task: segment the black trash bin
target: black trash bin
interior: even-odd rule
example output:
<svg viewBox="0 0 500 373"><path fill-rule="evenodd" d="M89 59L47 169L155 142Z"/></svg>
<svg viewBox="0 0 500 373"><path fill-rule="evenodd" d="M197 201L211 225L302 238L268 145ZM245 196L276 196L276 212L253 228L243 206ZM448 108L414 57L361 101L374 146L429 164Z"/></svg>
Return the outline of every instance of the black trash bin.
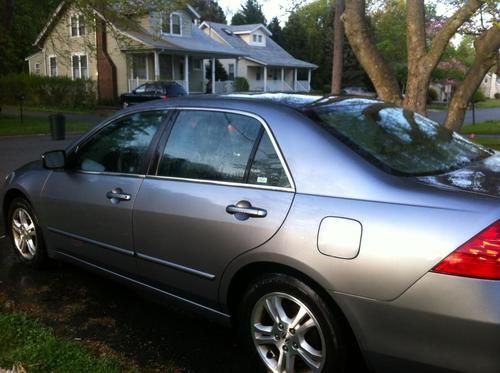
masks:
<svg viewBox="0 0 500 373"><path fill-rule="evenodd" d="M64 140L65 138L65 117L64 115L60 113L55 113L57 114L52 114L49 116L50 128L50 132L52 140Z"/></svg>

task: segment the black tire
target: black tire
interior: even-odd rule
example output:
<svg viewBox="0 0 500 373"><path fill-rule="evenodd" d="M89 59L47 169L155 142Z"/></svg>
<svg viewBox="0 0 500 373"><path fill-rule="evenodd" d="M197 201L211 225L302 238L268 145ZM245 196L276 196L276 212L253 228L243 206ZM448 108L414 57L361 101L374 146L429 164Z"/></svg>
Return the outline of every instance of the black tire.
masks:
<svg viewBox="0 0 500 373"><path fill-rule="evenodd" d="M44 238L40 227L38 218L31 204L24 198L16 198L10 203L8 214L8 223L10 240L17 257L24 263L37 269L45 267L47 264L48 260ZM24 229L21 233L18 226L15 230L14 225L20 221L19 216L23 212L28 215L24 220L29 223L32 223L34 227L32 231ZM20 244L21 236L28 238L31 242L35 244L33 253L28 248L28 241L24 246ZM21 247L25 247L24 251Z"/></svg>
<svg viewBox="0 0 500 373"><path fill-rule="evenodd" d="M322 354L315 362L317 367L323 372L346 372L346 349L341 327L334 314L320 296L309 286L296 278L282 274L271 274L262 277L249 286L242 299L239 311L238 326L245 345L250 349L262 371L284 371L278 364L280 354L289 354L295 362L294 371L301 372L314 371L299 354L304 352L303 347L311 346ZM289 320L294 318L299 308L306 309L308 313L294 329L292 324L274 321L264 305L266 300L271 301L278 299ZM267 343L258 349L255 340L257 338L273 338L272 342ZM273 330L262 333L255 332L254 324L260 324ZM306 329L305 338L308 345L304 345L297 339ZM316 325L309 329L304 325L309 323Z"/></svg>

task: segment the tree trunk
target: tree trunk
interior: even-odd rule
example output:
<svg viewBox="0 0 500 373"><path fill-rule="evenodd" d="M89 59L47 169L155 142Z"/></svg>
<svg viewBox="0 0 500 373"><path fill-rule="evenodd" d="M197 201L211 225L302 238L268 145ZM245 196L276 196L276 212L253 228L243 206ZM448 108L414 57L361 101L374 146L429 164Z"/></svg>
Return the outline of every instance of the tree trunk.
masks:
<svg viewBox="0 0 500 373"><path fill-rule="evenodd" d="M383 100L397 105L401 105L401 98L398 83L394 73L389 65L376 48L372 37L372 33L369 28L365 13L366 5L364 0L347 0L343 19L346 33L351 47L358 60L370 78L374 86L379 97Z"/></svg>
<svg viewBox="0 0 500 373"><path fill-rule="evenodd" d="M345 32L343 23L341 17L344 12L345 8L345 4L344 0L337 0L336 4L334 22L334 34L333 57L332 73L331 94L334 95L340 95L342 88L343 62L344 36Z"/></svg>
<svg viewBox="0 0 500 373"><path fill-rule="evenodd" d="M444 126L447 128L458 131L462 127L466 112L467 106L472 96L479 86L486 73L493 67L499 58L500 38L500 27L494 25L480 36L475 42L476 56L474 62L467 72L463 81L454 93L449 105L447 115Z"/></svg>

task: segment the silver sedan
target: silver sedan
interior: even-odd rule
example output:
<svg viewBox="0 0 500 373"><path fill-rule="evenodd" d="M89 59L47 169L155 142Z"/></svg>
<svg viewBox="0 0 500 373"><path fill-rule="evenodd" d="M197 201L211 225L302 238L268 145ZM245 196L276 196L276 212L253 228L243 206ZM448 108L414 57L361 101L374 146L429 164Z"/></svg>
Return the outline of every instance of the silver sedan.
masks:
<svg viewBox="0 0 500 373"><path fill-rule="evenodd" d="M278 95L190 97L144 104L122 111L102 123L64 151L52 151L8 175L0 195L1 211L0 236L8 234L21 261L40 268L50 257L80 265L163 298L171 299L237 328L255 361L263 370L275 372L355 372L362 360L375 372L439 369L463 372L499 373L500 369L500 154L469 141L420 115L371 99Z"/></svg>

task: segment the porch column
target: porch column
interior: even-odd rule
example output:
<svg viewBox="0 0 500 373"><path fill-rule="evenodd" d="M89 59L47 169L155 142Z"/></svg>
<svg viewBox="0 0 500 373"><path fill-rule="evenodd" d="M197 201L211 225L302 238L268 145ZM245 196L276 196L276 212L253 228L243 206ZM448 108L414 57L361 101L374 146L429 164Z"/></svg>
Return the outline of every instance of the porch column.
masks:
<svg viewBox="0 0 500 373"><path fill-rule="evenodd" d="M216 59L214 58L212 58L212 65L211 76L212 94L215 94L215 63Z"/></svg>
<svg viewBox="0 0 500 373"><path fill-rule="evenodd" d="M160 78L160 73L159 58L159 54L156 50L154 53L154 64L155 76L154 78L157 82Z"/></svg>
<svg viewBox="0 0 500 373"><path fill-rule="evenodd" d="M184 70L184 81L185 89L188 95L189 95L189 59L188 55L185 55Z"/></svg>
<svg viewBox="0 0 500 373"><path fill-rule="evenodd" d="M298 91L297 90L297 70L295 67L294 72L294 92Z"/></svg>
<svg viewBox="0 0 500 373"><path fill-rule="evenodd" d="M147 54L145 55L146 65L146 80L148 81L150 80L149 69L149 57L148 59L149 55Z"/></svg>
<svg viewBox="0 0 500 373"><path fill-rule="evenodd" d="M266 92L267 90L267 66L264 66L264 79L263 92Z"/></svg>
<svg viewBox="0 0 500 373"><path fill-rule="evenodd" d="M202 76L201 80L202 82L202 92L205 93L206 93L206 86L205 82L206 76L206 70L205 59L202 59Z"/></svg>
<svg viewBox="0 0 500 373"><path fill-rule="evenodd" d="M171 55L171 68L172 80L176 80L175 75L174 59L174 55Z"/></svg>
<svg viewBox="0 0 500 373"><path fill-rule="evenodd" d="M282 66L281 71L281 90L284 91L284 69Z"/></svg>
<svg viewBox="0 0 500 373"><path fill-rule="evenodd" d="M311 83L310 85L311 79L311 69L308 69L308 93L311 89Z"/></svg>

